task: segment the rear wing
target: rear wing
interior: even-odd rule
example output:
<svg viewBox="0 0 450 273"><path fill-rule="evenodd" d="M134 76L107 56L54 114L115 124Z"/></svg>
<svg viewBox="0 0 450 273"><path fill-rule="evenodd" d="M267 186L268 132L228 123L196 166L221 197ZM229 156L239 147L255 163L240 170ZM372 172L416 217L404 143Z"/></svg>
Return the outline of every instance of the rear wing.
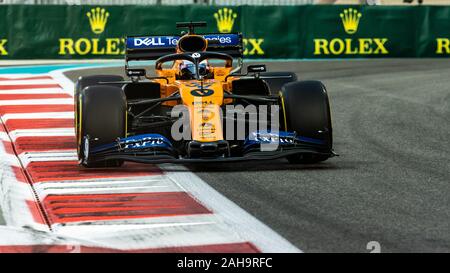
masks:
<svg viewBox="0 0 450 273"><path fill-rule="evenodd" d="M128 36L126 39L126 56L125 54L126 61L151 60L155 60L165 55L175 53L176 49L177 43L181 36ZM209 51L224 53L236 58L243 58L243 42L241 33L231 33L229 34L205 34L201 35L208 41L208 46L206 50Z"/></svg>

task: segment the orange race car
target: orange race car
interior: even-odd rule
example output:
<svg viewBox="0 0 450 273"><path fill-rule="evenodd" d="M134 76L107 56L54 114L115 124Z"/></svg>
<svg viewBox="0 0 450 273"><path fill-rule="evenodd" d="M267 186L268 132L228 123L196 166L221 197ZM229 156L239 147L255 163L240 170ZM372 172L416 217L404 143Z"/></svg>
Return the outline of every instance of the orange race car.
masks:
<svg viewBox="0 0 450 273"><path fill-rule="evenodd" d="M125 81L120 75L96 75L80 77L76 84L75 97L75 109L76 137L80 164L87 167L110 167L119 166L125 161L148 163L224 162L246 160L272 159L285 157L292 163L313 163L325 160L335 155L332 149L332 130L328 97L325 87L320 81L297 81L296 74L289 72L266 72L265 65L248 65L246 73L242 73L242 60L243 52L242 37L241 33L196 35L195 28L207 26L204 22L177 23L178 28L189 29L180 36L149 36L127 37L125 63L125 70L129 80ZM150 76L141 61L156 60L154 75Z"/></svg>

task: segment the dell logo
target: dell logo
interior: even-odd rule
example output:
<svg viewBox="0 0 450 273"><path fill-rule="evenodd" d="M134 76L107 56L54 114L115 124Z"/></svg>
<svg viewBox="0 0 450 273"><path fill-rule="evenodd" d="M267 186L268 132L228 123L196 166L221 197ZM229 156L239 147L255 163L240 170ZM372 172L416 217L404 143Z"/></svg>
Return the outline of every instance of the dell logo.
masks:
<svg viewBox="0 0 450 273"><path fill-rule="evenodd" d="M141 45L150 46L150 45L157 46L161 46L166 45L162 42L162 38L160 37L156 37L158 38L135 38L134 41L134 45L137 46L143 46Z"/></svg>

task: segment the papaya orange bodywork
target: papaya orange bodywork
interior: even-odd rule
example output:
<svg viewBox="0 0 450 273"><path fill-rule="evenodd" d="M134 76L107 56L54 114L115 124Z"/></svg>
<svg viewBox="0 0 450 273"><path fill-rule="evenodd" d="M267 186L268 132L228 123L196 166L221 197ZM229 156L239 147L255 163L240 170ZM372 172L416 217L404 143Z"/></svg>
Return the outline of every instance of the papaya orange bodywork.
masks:
<svg viewBox="0 0 450 273"><path fill-rule="evenodd" d="M209 142L223 140L224 138L223 134L221 106L232 102L232 99L224 99L224 92L231 92L231 83L235 78L229 77L226 81L226 77L231 73L232 67L209 67L210 71L213 75L213 79L196 80L177 80L176 76L179 72L180 61L174 61L170 68L155 69L157 76L167 78L154 80L161 84L161 98L167 97L177 92L180 94L182 103L189 111L190 124L193 140L201 142ZM168 101L161 104L172 107L180 103L176 101ZM177 47L176 53L183 52ZM207 46L208 41L204 40Z"/></svg>

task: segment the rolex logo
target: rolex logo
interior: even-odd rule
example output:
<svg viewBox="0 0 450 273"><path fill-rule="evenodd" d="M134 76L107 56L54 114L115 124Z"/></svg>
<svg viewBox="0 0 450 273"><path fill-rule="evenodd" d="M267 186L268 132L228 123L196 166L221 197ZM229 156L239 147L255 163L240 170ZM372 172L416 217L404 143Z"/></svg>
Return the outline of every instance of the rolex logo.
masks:
<svg viewBox="0 0 450 273"><path fill-rule="evenodd" d="M96 34L100 34L104 31L107 21L109 14L104 8L96 7L98 8L94 8L86 14L89 19L90 27L91 25L91 30Z"/></svg>
<svg viewBox="0 0 450 273"><path fill-rule="evenodd" d="M350 34L354 34L357 31L360 19L363 15L355 9L351 8L350 8L343 10L343 13L339 13L346 33Z"/></svg>
<svg viewBox="0 0 450 273"><path fill-rule="evenodd" d="M214 16L217 22L217 26L220 33L230 33L232 30L234 22L237 16L238 15L232 11L234 10L226 8L222 8L224 9L219 9L215 14L214 12Z"/></svg>

